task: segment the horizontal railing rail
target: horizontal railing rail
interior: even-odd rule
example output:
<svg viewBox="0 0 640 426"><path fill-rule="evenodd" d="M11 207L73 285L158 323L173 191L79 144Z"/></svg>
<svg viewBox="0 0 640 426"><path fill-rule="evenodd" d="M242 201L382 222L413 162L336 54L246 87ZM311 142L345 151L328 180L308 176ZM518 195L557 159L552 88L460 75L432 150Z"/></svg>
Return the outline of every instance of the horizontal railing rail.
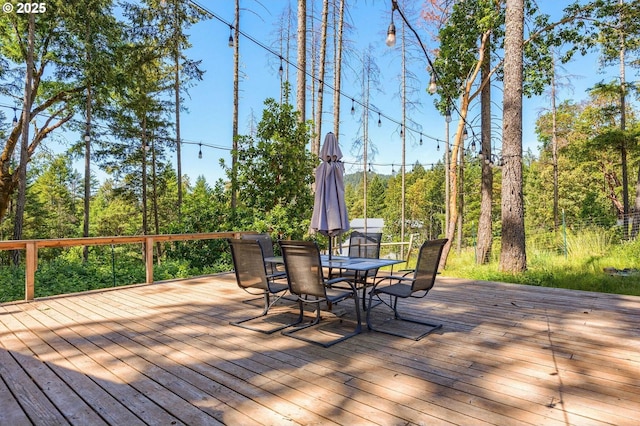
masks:
<svg viewBox="0 0 640 426"><path fill-rule="evenodd" d="M38 250L44 248L61 248L106 245L133 244L144 244L146 276L146 283L153 283L153 256L154 244L159 242L182 241L190 241L210 239L238 238L243 234L250 234L256 232L215 232L213 233L179 234L170 234L126 236L87 237L77 238L45 239L0 241L0 250L25 250L25 300L30 301L34 299L35 289L35 277L38 261Z"/></svg>

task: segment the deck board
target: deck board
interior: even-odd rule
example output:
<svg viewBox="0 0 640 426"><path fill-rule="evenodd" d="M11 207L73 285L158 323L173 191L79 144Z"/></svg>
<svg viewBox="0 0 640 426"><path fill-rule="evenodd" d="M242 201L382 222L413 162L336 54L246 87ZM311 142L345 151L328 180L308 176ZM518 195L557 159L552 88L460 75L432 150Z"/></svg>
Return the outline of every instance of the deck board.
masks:
<svg viewBox="0 0 640 426"><path fill-rule="evenodd" d="M203 277L79 294L0 306L0 424L93 424L284 425L332 424L365 425L428 424L633 425L640 416L640 297L635 297L456 279L440 278L433 292L406 311L445 324L442 329L417 342L368 331L327 349L276 334L268 335L230 326L228 322L248 316L257 309L242 302L248 295L237 288L232 274ZM346 319L352 315L351 301L345 301Z"/></svg>

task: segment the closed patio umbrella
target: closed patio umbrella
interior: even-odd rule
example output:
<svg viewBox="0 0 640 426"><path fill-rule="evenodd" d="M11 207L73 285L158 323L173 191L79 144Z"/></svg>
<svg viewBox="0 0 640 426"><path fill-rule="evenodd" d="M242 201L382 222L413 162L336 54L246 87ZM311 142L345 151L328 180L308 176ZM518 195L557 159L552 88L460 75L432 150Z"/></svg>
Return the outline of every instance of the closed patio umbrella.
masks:
<svg viewBox="0 0 640 426"><path fill-rule="evenodd" d="M333 133L329 132L326 136L320 152L321 163L316 170L316 189L310 229L329 237L329 258L332 254L332 237L339 235L349 230L349 224L344 193L344 167L341 161L342 155L337 139Z"/></svg>

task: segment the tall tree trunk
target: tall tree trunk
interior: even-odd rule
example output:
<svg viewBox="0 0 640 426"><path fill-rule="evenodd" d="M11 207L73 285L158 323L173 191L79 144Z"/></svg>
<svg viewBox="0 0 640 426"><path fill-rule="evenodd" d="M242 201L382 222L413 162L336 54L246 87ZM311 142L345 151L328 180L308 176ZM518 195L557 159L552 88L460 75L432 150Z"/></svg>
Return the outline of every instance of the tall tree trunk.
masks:
<svg viewBox="0 0 640 426"><path fill-rule="evenodd" d="M559 192L558 187L559 183L558 158L558 146L557 127L556 82L556 77L555 70L556 72L555 56L553 62L551 86L552 119L552 149L553 183L553 208L554 230L558 229L560 225L559 214Z"/></svg>
<svg viewBox="0 0 640 426"><path fill-rule="evenodd" d="M183 197L182 169L181 152L181 135L180 112L180 65L179 60L180 58L179 45L176 40L176 45L174 55L175 66L174 73L175 110L176 132L176 148L177 170L177 178L178 190L177 194L178 198L177 205L178 218L179 222L182 218L181 212ZM179 25L179 23L175 21L174 25Z"/></svg>
<svg viewBox="0 0 640 426"><path fill-rule="evenodd" d="M482 155L481 160L481 204L478 228L476 254L476 262L479 264L484 264L489 262L492 246L492 222L493 188L492 151L491 142L492 138L491 131L491 84L486 84L483 88L481 94L481 151ZM487 42L485 46L485 53L481 71L481 80L484 81L490 78L491 67L490 58L491 43Z"/></svg>
<svg viewBox="0 0 640 426"><path fill-rule="evenodd" d="M468 109L469 101L467 97L463 94L463 99L460 106L460 112L461 118L450 150L449 169L449 199L445 201L448 203L449 217L446 233L447 242L444 247L440 262L439 269L445 269L446 263L455 235L458 219L458 192L459 188L458 181L458 160L459 152L461 148L464 125Z"/></svg>
<svg viewBox="0 0 640 426"><path fill-rule="evenodd" d="M325 70L326 57L328 17L329 4L329 0L323 0L320 48L320 54L318 67L318 76L319 82L317 98L317 104L315 113L316 135L315 135L312 147L312 153L319 157L320 149L320 144L322 128L322 118L323 102Z"/></svg>
<svg viewBox="0 0 640 426"><path fill-rule="evenodd" d="M148 235L148 218L147 195L147 158L146 160L148 145L147 130L147 126L146 111L142 123L142 141L141 146L142 150L141 154L142 158L141 166L142 206L142 219L143 235Z"/></svg>
<svg viewBox="0 0 640 426"><path fill-rule="evenodd" d="M335 46L334 85L335 88L333 98L334 133L339 141L340 135L340 115L341 95L340 97L341 89L341 70L343 41L344 19L345 0L340 0L339 7L338 24L338 28L336 36L334 40Z"/></svg>
<svg viewBox="0 0 640 426"><path fill-rule="evenodd" d="M298 66L297 79L297 109L299 113L299 118L301 122L306 122L306 48L306 0L298 0L298 18L297 41L297 62Z"/></svg>
<svg viewBox="0 0 640 426"><path fill-rule="evenodd" d="M450 211L449 212L450 204L449 202L450 198L450 159L451 161L450 152L450 118L445 118L445 151L444 155L445 173L445 230L444 228L445 235L448 235ZM450 110L447 111L450 113Z"/></svg>
<svg viewBox="0 0 640 426"><path fill-rule="evenodd" d="M503 153L502 184L502 241L501 246L500 269L505 272L517 273L526 270L526 257L524 215L523 188L522 137L523 70L524 6L524 0L506 0L506 16L503 111Z"/></svg>
<svg viewBox="0 0 640 426"><path fill-rule="evenodd" d="M461 96L459 111L460 119L450 152L448 172L449 176L449 196L447 201L448 205L448 220L445 233L448 240L443 249L439 267L441 269L445 269L447 260L455 234L458 217L459 179L457 163L458 158L461 149L464 149L464 144L463 135L470 102L477 94L471 95L471 90L476 79L481 70L482 64L484 60L484 45L489 42L490 32L488 31L481 36L479 59L476 66L467 79L464 89Z"/></svg>
<svg viewBox="0 0 640 426"><path fill-rule="evenodd" d="M154 225L154 231L155 235L160 234L159 223L158 201L157 186L157 176L155 138L151 139L151 155L152 177L152 202ZM162 247L161 242L157 242L156 247L157 263L160 264L162 252Z"/></svg>
<svg viewBox="0 0 640 426"><path fill-rule="evenodd" d="M401 216L400 241L405 242L406 214L406 131L406 127L407 99L407 89L406 78L407 70L406 65L407 61L406 42L406 25L403 20L401 28L401 103L402 101L401 110L401 152ZM401 252L401 258L404 258L404 252ZM401 246L401 250L403 250L405 246Z"/></svg>
<svg viewBox="0 0 640 426"><path fill-rule="evenodd" d="M235 0L235 26L236 30L235 34L234 53L233 97L232 137L232 145L233 149L232 153L231 202L232 215L235 215L237 204L237 190L238 186L237 182L238 168L238 143L237 139L238 135L239 105L239 29L240 11L239 0Z"/></svg>
<svg viewBox="0 0 640 426"><path fill-rule="evenodd" d="M622 177L623 195L623 226L624 230L623 237L628 239L629 233L629 197L628 174L627 148L625 130L626 132L626 86L625 63L626 47L624 30L620 27L619 31L620 49L619 55L620 85L620 128L623 136L621 144ZM624 20L621 11L620 22L621 27ZM621 8L624 4L624 0L619 0L619 4Z"/></svg>
<svg viewBox="0 0 640 426"><path fill-rule="evenodd" d="M90 165L91 151L91 129L92 111L91 107L92 99L92 90L91 83L88 81L86 91L87 95L86 104L86 116L84 142L85 142L84 187L83 237L89 237L89 231L90 203L91 193L91 169ZM86 39L86 55L87 63L91 62L91 56L89 48L91 33L90 27L88 27ZM88 262L89 246L83 246L83 261Z"/></svg>
<svg viewBox="0 0 640 426"><path fill-rule="evenodd" d="M458 192L457 219L457 232L456 245L458 253L460 253L462 249L464 214L464 158L465 144L466 140L464 130L463 131L463 135L459 151L458 178ZM465 126L464 125L466 131L466 124Z"/></svg>
<svg viewBox="0 0 640 426"><path fill-rule="evenodd" d="M369 60L370 62L369 51L363 55L363 85L362 83L364 105L362 113L363 129L363 205L364 227L364 232L367 233L368 221L368 214L367 210L368 198L368 122L368 106L369 84Z"/></svg>
<svg viewBox="0 0 640 426"><path fill-rule="evenodd" d="M91 86L87 85L87 90L86 115L85 132L84 138L85 146L84 183L84 188L83 237L88 237L89 235L90 197L91 199L91 168L90 166L91 150ZM86 262L88 261L89 246L83 246L83 261Z"/></svg>
<svg viewBox="0 0 640 426"><path fill-rule="evenodd" d="M29 159L28 147L29 143L29 129L31 110L33 99L34 44L35 20L35 14L29 14L28 31L28 38L27 61L22 116L22 126L20 152L20 161L18 171L18 196L16 204L13 239L18 240L22 239L24 216L26 201L27 177L27 166ZM16 266L20 261L20 251L17 250L13 252L13 261Z"/></svg>

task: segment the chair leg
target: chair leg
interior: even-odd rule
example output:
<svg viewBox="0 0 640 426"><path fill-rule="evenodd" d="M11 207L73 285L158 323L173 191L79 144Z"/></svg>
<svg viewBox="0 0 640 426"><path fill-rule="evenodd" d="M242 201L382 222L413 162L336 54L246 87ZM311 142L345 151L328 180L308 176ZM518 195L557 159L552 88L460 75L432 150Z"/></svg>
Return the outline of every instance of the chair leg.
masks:
<svg viewBox="0 0 640 426"><path fill-rule="evenodd" d="M289 323L277 326L277 327L269 329L262 329L257 327L253 327L247 324L248 322L267 316L270 308L282 298L284 294L275 296L275 300L271 303L269 293L265 292L263 296L264 304L263 312L258 315L252 317L237 321L230 322L230 324L236 326L250 330L260 332L266 334L271 334L278 331L282 330L293 325L295 325L302 321L302 317L301 315L297 322Z"/></svg>
<svg viewBox="0 0 640 426"><path fill-rule="evenodd" d="M310 302L316 304L315 312L316 314L314 320L301 326L295 327L290 330L282 331L281 334L303 341L321 346L326 348L334 345L358 334L361 332L361 321L358 298L357 299L357 292L354 296L355 305L356 309L357 323L356 327L354 331L337 339L325 343L307 338L301 335L295 335L295 333L313 326L317 326L320 322L321 317L320 314L320 303ZM301 315L299 323L302 322L303 310L301 305ZM301 303L302 305L302 298Z"/></svg>
<svg viewBox="0 0 640 426"><path fill-rule="evenodd" d="M412 319L401 316L397 308L398 296L389 296L393 299L391 303L386 302L377 294L375 294L381 302L373 306L373 299L374 293L372 290L369 294L369 303L366 317L367 325L367 329L387 334L410 339L417 341L437 330L442 328L442 324L434 324L427 322ZM394 314L394 320L407 322L422 325L428 328L424 332L417 336L407 334L392 330L387 330L374 327L373 322L371 319L371 310L380 304L384 304L393 310Z"/></svg>

